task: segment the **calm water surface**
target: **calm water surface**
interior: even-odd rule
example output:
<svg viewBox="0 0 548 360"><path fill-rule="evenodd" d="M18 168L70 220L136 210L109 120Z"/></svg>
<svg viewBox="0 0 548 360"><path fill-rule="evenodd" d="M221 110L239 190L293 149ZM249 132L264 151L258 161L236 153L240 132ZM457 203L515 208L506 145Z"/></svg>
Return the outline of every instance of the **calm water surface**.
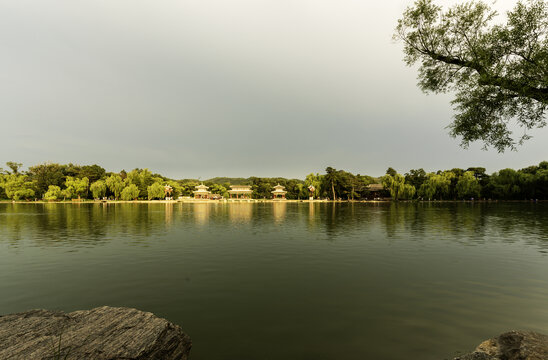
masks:
<svg viewBox="0 0 548 360"><path fill-rule="evenodd" d="M104 305L133 307L149 311L179 324L193 339L192 359L446 359L470 349L484 339L510 329L529 329L548 333L548 204L521 203L463 204L329 204L325 203L157 204L4 204L0 204L0 314L43 308L71 311Z"/></svg>

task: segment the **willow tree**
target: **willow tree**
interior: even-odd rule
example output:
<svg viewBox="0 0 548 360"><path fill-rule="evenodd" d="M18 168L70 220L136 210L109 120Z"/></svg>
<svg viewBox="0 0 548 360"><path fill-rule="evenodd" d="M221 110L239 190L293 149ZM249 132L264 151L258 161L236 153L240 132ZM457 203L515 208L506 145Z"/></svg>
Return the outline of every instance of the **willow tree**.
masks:
<svg viewBox="0 0 548 360"><path fill-rule="evenodd" d="M46 200L56 200L62 197L63 195L63 193L60 187L55 185L49 185L48 189L44 194L43 198Z"/></svg>
<svg viewBox="0 0 548 360"><path fill-rule="evenodd" d="M475 177L473 171L468 171L461 175L456 184L456 189L458 197L462 199L474 197L478 198L480 195L481 187L479 181Z"/></svg>
<svg viewBox="0 0 548 360"><path fill-rule="evenodd" d="M394 200L405 199L407 200L412 199L416 192L415 186L405 183L405 178L403 175L396 173L393 175L389 175L388 170L386 175L382 177L382 183L384 187L390 191L390 195Z"/></svg>
<svg viewBox="0 0 548 360"><path fill-rule="evenodd" d="M110 191L115 195L115 199L118 200L124 188L124 182L120 176L115 174L113 174L105 180L105 183Z"/></svg>
<svg viewBox="0 0 548 360"><path fill-rule="evenodd" d="M0 182L0 186L4 189L6 196L10 199L14 200L27 199L31 198L35 196L34 185L33 181L28 181L28 176L19 174L13 173L8 175L4 175Z"/></svg>
<svg viewBox="0 0 548 360"><path fill-rule="evenodd" d="M106 193L107 189L106 181L102 180L97 180L90 185L90 191L91 191L94 198L95 199L99 199L104 197Z"/></svg>
<svg viewBox="0 0 548 360"><path fill-rule="evenodd" d="M491 146L501 152L507 149L515 149L515 145L530 138L526 130L546 126L545 113L548 106L548 0L534 0L520 1L503 21L497 18L498 14L485 3L481 1L462 2L446 10L434 4L433 0L417 0L412 7L407 8L397 25L395 37L404 43L405 60L408 65L419 64L418 76L420 88L424 91L437 93L452 92L455 96L452 102L456 113L449 127L451 136L462 138L462 146L467 147L471 142L482 141L485 148ZM512 131L514 123L523 129L523 134L515 136Z"/></svg>
<svg viewBox="0 0 548 360"><path fill-rule="evenodd" d="M382 177L382 183L384 187L390 191L391 196L394 200L398 200L401 194L404 191L405 179L403 175L395 173L394 175L388 174L388 170L386 175Z"/></svg>
<svg viewBox="0 0 548 360"><path fill-rule="evenodd" d="M419 189L419 196L429 200L433 199L436 197L441 200L449 194L450 187L451 181L455 176L451 171L445 171L438 174L432 173L427 174L426 180Z"/></svg>
<svg viewBox="0 0 548 360"><path fill-rule="evenodd" d="M121 193L121 198L126 201L135 200L139 197L140 192L138 187L134 184L129 184L129 185L125 187Z"/></svg>
<svg viewBox="0 0 548 360"><path fill-rule="evenodd" d="M80 179L75 177L67 176L65 183L66 188L65 191L65 195L70 198L77 196L79 200L83 194L87 193L89 184L89 180L85 177Z"/></svg>

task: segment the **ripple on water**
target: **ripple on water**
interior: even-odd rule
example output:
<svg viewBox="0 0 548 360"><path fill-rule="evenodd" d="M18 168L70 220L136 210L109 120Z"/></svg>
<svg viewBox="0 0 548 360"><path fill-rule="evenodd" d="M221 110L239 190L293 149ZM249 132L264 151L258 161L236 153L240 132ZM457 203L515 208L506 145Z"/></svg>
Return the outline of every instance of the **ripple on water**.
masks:
<svg viewBox="0 0 548 360"><path fill-rule="evenodd" d="M435 359L452 357L459 350L468 350L483 339L508 329L519 328L548 332L548 261L548 204L458 204L454 203L408 204L247 203L243 204L94 204L35 206L31 204L0 204L0 309L5 313L37 308L72 310L101 305L131 306L159 313L180 324L194 337L193 359L255 358L338 359L344 348L344 359Z"/></svg>

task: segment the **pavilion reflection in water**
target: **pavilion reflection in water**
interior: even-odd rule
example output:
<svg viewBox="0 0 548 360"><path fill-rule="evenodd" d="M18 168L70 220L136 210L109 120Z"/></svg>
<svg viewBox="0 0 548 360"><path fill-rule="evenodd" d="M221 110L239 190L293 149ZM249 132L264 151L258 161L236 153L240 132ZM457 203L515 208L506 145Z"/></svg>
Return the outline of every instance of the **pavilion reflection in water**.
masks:
<svg viewBox="0 0 548 360"><path fill-rule="evenodd" d="M309 228L315 228L319 219L317 215L316 214L316 207L321 205L320 204L313 202L309 202L308 205L308 222Z"/></svg>
<svg viewBox="0 0 548 360"><path fill-rule="evenodd" d="M174 208L173 204L167 203L165 203L165 224L168 225L172 223L173 221L173 208Z"/></svg>
<svg viewBox="0 0 548 360"><path fill-rule="evenodd" d="M228 205L228 211L229 217L232 222L247 222L251 221L253 215L254 203L232 203Z"/></svg>
<svg viewBox="0 0 548 360"><path fill-rule="evenodd" d="M273 217L276 223L277 222L281 222L285 220L286 213L287 209L287 203L285 202L274 202L272 203L273 209Z"/></svg>
<svg viewBox="0 0 548 360"><path fill-rule="evenodd" d="M209 203L196 203L192 204L192 210L194 217L195 223L199 225L203 225L207 223L209 219L210 213L211 204Z"/></svg>

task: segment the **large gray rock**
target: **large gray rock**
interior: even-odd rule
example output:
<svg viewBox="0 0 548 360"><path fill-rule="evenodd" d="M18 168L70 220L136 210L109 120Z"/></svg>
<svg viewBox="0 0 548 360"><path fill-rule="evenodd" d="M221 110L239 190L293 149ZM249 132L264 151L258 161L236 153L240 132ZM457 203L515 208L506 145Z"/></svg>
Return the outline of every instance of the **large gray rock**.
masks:
<svg viewBox="0 0 548 360"><path fill-rule="evenodd" d="M548 336L534 332L522 331L511 331L485 341L478 346L474 352L454 359L456 360L544 360L548 359Z"/></svg>
<svg viewBox="0 0 548 360"><path fill-rule="evenodd" d="M87 359L110 360L118 359L131 360L173 359L184 360L188 358L191 347L190 337L184 333L180 327L150 313L128 308L104 307L68 313L40 310L33 310L22 313L0 316L0 359Z"/></svg>

